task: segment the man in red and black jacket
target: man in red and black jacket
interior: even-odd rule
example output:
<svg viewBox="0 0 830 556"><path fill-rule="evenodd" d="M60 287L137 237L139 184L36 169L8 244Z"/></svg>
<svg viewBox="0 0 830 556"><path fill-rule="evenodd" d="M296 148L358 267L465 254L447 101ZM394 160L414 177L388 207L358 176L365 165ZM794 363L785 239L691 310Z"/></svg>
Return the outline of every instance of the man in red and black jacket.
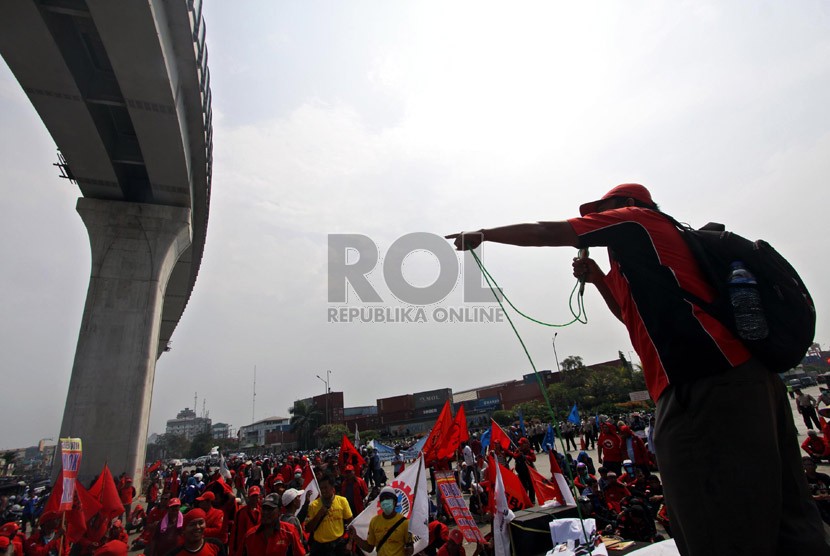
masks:
<svg viewBox="0 0 830 556"><path fill-rule="evenodd" d="M734 554L736 542L745 553L830 554L822 524L800 469L799 449L786 390L780 378L765 367L727 327L683 295L683 290L710 304L715 298L715 288L707 282L680 231L659 209L646 188L638 184L624 184L612 189L600 199L581 205L579 217L563 221L527 223L449 235L459 250L474 249L484 241L523 246L608 247L610 270L606 275L593 260L584 257L573 262L574 275L595 286L613 314L624 324L641 361L647 388L657 405L654 441L676 543L682 555L711 555L716 547ZM729 520L712 520L712 509L729 507L741 499L743 508ZM688 478L697 475L702 467L716 467L719 471L706 476L706 488ZM741 436L723 434L723 423L739 426ZM744 466L747 453L760 460L758 465Z"/></svg>

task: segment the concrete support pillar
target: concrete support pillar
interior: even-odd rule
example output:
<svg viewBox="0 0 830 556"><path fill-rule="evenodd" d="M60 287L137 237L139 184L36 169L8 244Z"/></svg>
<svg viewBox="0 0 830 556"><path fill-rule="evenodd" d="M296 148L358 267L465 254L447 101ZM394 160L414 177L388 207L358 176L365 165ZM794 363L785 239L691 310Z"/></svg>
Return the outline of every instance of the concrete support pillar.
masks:
<svg viewBox="0 0 830 556"><path fill-rule="evenodd" d="M81 198L76 205L89 233L92 256L91 275L60 435L64 437L80 437L84 444L79 478L86 486L107 462L114 476L124 471L137 482L143 469L162 311L167 282L180 255L189 247L191 240L191 210L184 208Z"/></svg>

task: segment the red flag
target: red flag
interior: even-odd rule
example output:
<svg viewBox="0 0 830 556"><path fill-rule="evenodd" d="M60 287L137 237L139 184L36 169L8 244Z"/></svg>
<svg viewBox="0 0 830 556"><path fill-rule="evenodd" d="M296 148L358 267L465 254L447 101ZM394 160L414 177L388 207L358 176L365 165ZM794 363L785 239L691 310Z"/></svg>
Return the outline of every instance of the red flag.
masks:
<svg viewBox="0 0 830 556"><path fill-rule="evenodd" d="M456 420L459 424L459 443L469 441L470 435L467 426L467 422L465 410L463 405L461 405L457 414L456 415ZM461 416L459 419L459 415Z"/></svg>
<svg viewBox="0 0 830 556"><path fill-rule="evenodd" d="M145 477L149 477L151 473L161 468L161 460L157 460L155 463L150 466L145 470L144 475Z"/></svg>
<svg viewBox="0 0 830 556"><path fill-rule="evenodd" d="M76 482L75 491L72 510L67 511L66 518L66 534L69 541L74 543L81 539L87 531L87 524L101 509L101 504L84 488L80 482Z"/></svg>
<svg viewBox="0 0 830 556"><path fill-rule="evenodd" d="M503 430L495 421L491 419L491 425L490 446L499 445L505 450L510 447L511 441L509 437Z"/></svg>
<svg viewBox="0 0 830 556"><path fill-rule="evenodd" d="M532 507L533 505L530 500L527 493L517 475L508 468L498 463L494 454L491 454L491 458L487 470L487 479L491 489L495 485L496 479L496 470L495 465L499 465L508 503L511 510L517 510ZM490 495L491 507L494 507L494 496Z"/></svg>
<svg viewBox="0 0 830 556"><path fill-rule="evenodd" d="M422 449L426 466L432 465L436 460L440 459L438 453L444 442L445 437L449 434L451 426L453 422L449 400L447 400L444 405Z"/></svg>
<svg viewBox="0 0 830 556"><path fill-rule="evenodd" d="M101 509L100 503L84 488L80 482L76 482L73 498L72 508L66 511L66 537L71 542L76 542L83 537L87 529L87 522L95 516ZM41 517L51 514L60 513L60 503L63 492L64 472L62 468L42 512Z"/></svg>
<svg viewBox="0 0 830 556"><path fill-rule="evenodd" d="M177 497L179 492L179 488L178 471L174 468L169 479L169 490L172 497Z"/></svg>
<svg viewBox="0 0 830 556"><path fill-rule="evenodd" d="M576 504L573 494L565 478L556 458L557 457L549 457L550 462L552 479L549 482L556 487L561 497L557 497L557 499L561 504L575 506ZM536 492L541 504L542 497L539 496L539 492L537 489ZM536 488L536 484L534 480L534 489ZM532 472L538 474L533 469ZM544 481L544 477L540 476ZM533 480L533 474L531 476Z"/></svg>
<svg viewBox="0 0 830 556"><path fill-rule="evenodd" d="M89 490L89 494L93 497L100 503L102 515L108 521L120 515L124 512L124 505L121 501L114 479L106 463L100 475Z"/></svg>
<svg viewBox="0 0 830 556"><path fill-rule="evenodd" d="M344 434L342 438L338 461L341 472L344 470L346 465L351 464L358 470L366 464L365 460L358 451L345 434Z"/></svg>
<svg viewBox="0 0 830 556"><path fill-rule="evenodd" d="M63 470L62 468L53 486L48 499L43 508L40 519L42 524L43 516L50 514L58 513L60 510L60 503L63 491Z"/></svg>
<svg viewBox="0 0 830 556"><path fill-rule="evenodd" d="M206 490L213 492L216 496L220 496L224 493L233 496L233 490L230 485L229 486L222 476L218 477L206 485Z"/></svg>
<svg viewBox="0 0 830 556"><path fill-rule="evenodd" d="M465 411L462 404L457 412L443 443L438 449L438 459L454 459L455 455L460 443L469 439Z"/></svg>
<svg viewBox="0 0 830 556"><path fill-rule="evenodd" d="M549 501L554 501L559 505L565 505L565 499L557 485L542 475L532 467L528 466L530 475L537 501L541 505Z"/></svg>
<svg viewBox="0 0 830 556"><path fill-rule="evenodd" d="M318 483L312 467L308 462L303 469L303 490L301 506L305 505L306 501L311 502L320 496L320 491Z"/></svg>

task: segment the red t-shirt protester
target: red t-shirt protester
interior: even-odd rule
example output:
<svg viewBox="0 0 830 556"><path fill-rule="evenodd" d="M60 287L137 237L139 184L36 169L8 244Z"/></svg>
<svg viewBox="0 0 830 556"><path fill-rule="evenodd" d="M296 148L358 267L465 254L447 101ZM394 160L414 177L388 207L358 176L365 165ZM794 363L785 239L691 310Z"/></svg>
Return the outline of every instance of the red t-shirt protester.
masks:
<svg viewBox="0 0 830 556"><path fill-rule="evenodd" d="M622 463L625 458L624 453L623 441L617 433L616 428L612 423L606 422L601 424L601 431L597 443L598 461L602 465L618 474L621 473L621 469Z"/></svg>
<svg viewBox="0 0 830 556"><path fill-rule="evenodd" d="M296 527L290 523L280 520L280 497L275 493L266 497L262 503L261 510L261 522L256 528L249 530L244 541L243 556L303 556L307 553L300 538L300 534Z"/></svg>
<svg viewBox="0 0 830 556"><path fill-rule="evenodd" d="M165 555L167 556L226 556L226 551L224 546L213 539L206 539L204 535L206 524L206 513L202 510L197 508L189 511L184 517L182 531L183 545Z"/></svg>
<svg viewBox="0 0 830 556"><path fill-rule="evenodd" d="M240 508L237 513L234 525L229 548L230 556L242 556L243 554L245 537L249 531L259 525L261 520L260 491L259 487L253 486L248 489L248 504Z"/></svg>

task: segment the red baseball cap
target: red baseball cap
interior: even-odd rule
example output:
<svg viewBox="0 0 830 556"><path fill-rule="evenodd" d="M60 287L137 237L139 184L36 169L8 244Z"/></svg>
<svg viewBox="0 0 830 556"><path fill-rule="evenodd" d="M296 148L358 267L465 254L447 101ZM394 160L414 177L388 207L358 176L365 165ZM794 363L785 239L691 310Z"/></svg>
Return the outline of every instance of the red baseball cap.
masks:
<svg viewBox="0 0 830 556"><path fill-rule="evenodd" d="M251 486L248 490L248 496L260 495L260 488L257 486Z"/></svg>
<svg viewBox="0 0 830 556"><path fill-rule="evenodd" d="M195 500L200 501L214 501L215 497L214 493L210 491L206 491L200 496L195 499Z"/></svg>
<svg viewBox="0 0 830 556"><path fill-rule="evenodd" d="M602 201L612 198L632 198L643 203L650 205L654 205L651 195L647 188L642 185L633 183L619 185L613 188L604 195L601 199L580 205L580 214L583 216L596 212L597 205Z"/></svg>
<svg viewBox="0 0 830 556"><path fill-rule="evenodd" d="M453 529L449 534L449 540L453 542L458 545L463 544L464 538L462 532L458 529Z"/></svg>
<svg viewBox="0 0 830 556"><path fill-rule="evenodd" d="M19 525L15 522L8 522L1 526L0 527L0 536L12 537L12 536L16 535L18 530L20 529Z"/></svg>

